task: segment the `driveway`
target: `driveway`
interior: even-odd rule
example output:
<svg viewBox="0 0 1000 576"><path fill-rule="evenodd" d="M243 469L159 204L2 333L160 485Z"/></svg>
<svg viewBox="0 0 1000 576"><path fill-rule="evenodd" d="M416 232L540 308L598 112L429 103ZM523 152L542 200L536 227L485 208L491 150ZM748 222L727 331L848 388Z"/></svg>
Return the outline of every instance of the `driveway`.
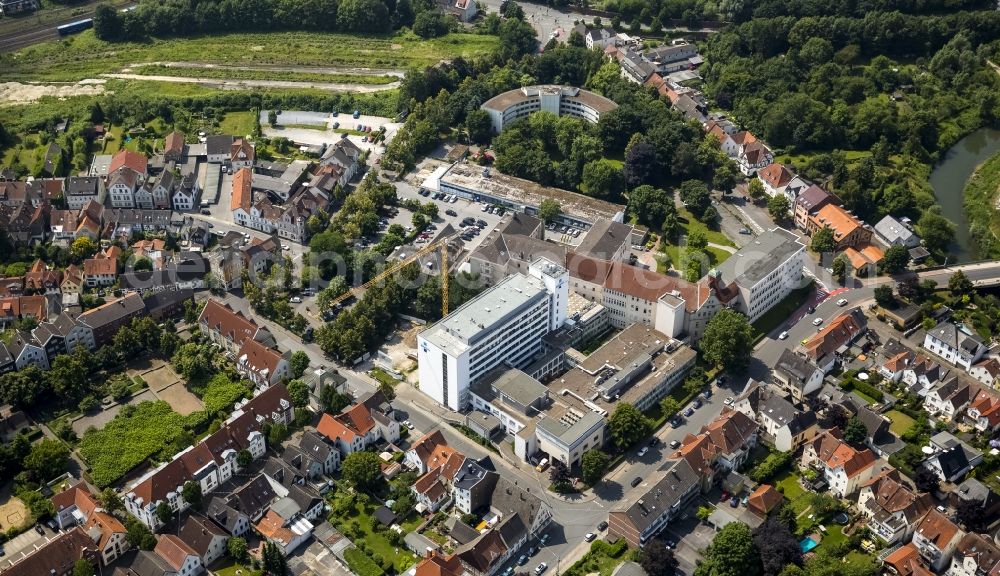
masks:
<svg viewBox="0 0 1000 576"><path fill-rule="evenodd" d="M43 528L45 535L40 535L33 528L0 545L6 554L3 558L0 558L0 571L4 570L23 557L35 552L39 548L44 545L47 541L55 536L49 528Z"/></svg>

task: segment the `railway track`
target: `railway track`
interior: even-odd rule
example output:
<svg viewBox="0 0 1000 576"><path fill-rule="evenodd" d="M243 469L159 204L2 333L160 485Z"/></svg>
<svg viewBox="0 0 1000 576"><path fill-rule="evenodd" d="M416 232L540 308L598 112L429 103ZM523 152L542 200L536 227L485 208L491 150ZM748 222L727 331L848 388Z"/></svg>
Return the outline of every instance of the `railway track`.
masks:
<svg viewBox="0 0 1000 576"><path fill-rule="evenodd" d="M81 20L94 17L94 8L84 12L71 15L42 24L25 20L22 28L14 31L0 32L0 52L11 52L42 42L48 41L59 37L57 27ZM135 6L135 2L120 5L119 9Z"/></svg>

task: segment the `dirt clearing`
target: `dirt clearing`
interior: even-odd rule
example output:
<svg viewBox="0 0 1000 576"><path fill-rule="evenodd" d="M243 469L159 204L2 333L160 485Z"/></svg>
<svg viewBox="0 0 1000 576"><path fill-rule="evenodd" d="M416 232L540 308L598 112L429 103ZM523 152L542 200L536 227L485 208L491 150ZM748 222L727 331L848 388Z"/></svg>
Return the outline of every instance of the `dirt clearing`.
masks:
<svg viewBox="0 0 1000 576"><path fill-rule="evenodd" d="M11 105L33 103L44 97L50 97L65 98L79 96L96 96L106 93L104 84L105 80L88 79L75 83L45 84L10 82L0 83L0 105Z"/></svg>

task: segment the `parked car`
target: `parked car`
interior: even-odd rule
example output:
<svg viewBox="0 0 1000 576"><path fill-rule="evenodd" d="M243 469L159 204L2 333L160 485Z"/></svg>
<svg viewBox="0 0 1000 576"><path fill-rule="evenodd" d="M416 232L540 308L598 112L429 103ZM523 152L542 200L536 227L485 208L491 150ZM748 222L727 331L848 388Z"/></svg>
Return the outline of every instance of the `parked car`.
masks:
<svg viewBox="0 0 1000 576"><path fill-rule="evenodd" d="M44 537L45 533L44 528L39 524L34 525L34 529L39 535L43 535Z"/></svg>
<svg viewBox="0 0 1000 576"><path fill-rule="evenodd" d="M648 447L642 447L638 452L637 456L640 457L644 456L648 451Z"/></svg>
<svg viewBox="0 0 1000 576"><path fill-rule="evenodd" d="M517 565L525 565L528 561L528 557L526 554L522 554L517 560Z"/></svg>
<svg viewBox="0 0 1000 576"><path fill-rule="evenodd" d="M658 438L654 436L650 440L648 444L650 447L654 447L658 444L659 440Z"/></svg>
<svg viewBox="0 0 1000 576"><path fill-rule="evenodd" d="M671 449L675 449L679 448L681 444L678 440L672 440L669 445Z"/></svg>
<svg viewBox="0 0 1000 576"><path fill-rule="evenodd" d="M844 298L842 298L837 301L837 305L840 307L846 306L848 304L848 300Z"/></svg>
<svg viewBox="0 0 1000 576"><path fill-rule="evenodd" d="M729 503L732 508L734 508L738 507L739 503L739 499L737 496L733 496L730 500Z"/></svg>
<svg viewBox="0 0 1000 576"><path fill-rule="evenodd" d="M670 549L672 550L676 548L676 542L669 539L665 541L665 548Z"/></svg>
<svg viewBox="0 0 1000 576"><path fill-rule="evenodd" d="M548 533L542 535L539 539L539 543L540 547L545 546L547 543L550 537Z"/></svg>
<svg viewBox="0 0 1000 576"><path fill-rule="evenodd" d="M739 231L740 234L745 235L750 235L751 233L749 229L745 228L741 228Z"/></svg>
<svg viewBox="0 0 1000 576"><path fill-rule="evenodd" d="M300 303L302 302L302 298L298 296L294 296L289 299L289 303Z"/></svg>
<svg viewBox="0 0 1000 576"><path fill-rule="evenodd" d="M596 534L592 532L588 532L585 536L585 541L587 542L591 542L596 538Z"/></svg>
<svg viewBox="0 0 1000 576"><path fill-rule="evenodd" d="M535 568L534 573L538 576L544 573L547 569L547 565L544 561Z"/></svg>
<svg viewBox="0 0 1000 576"><path fill-rule="evenodd" d="M724 401L725 406L729 406L733 405L734 401L734 398L730 396L731 397L727 397Z"/></svg>
<svg viewBox="0 0 1000 576"><path fill-rule="evenodd" d="M684 416L689 417L694 414L694 408L689 406L684 412Z"/></svg>
<svg viewBox="0 0 1000 576"><path fill-rule="evenodd" d="M641 477L636 477L631 481L631 486L634 487L638 486L642 481Z"/></svg>
<svg viewBox="0 0 1000 576"><path fill-rule="evenodd" d="M457 212L451 209L449 209L445 211L446 214L450 216L455 217L458 215Z"/></svg>
<svg viewBox="0 0 1000 576"><path fill-rule="evenodd" d="M779 340L783 340L788 338L788 333L787 331L783 331L779 334L778 338Z"/></svg>
<svg viewBox="0 0 1000 576"><path fill-rule="evenodd" d="M820 326L823 322L824 321L823 318L819 317L815 318L812 323L815 326Z"/></svg>
<svg viewBox="0 0 1000 576"><path fill-rule="evenodd" d="M694 408L700 408L703 404L703 403L700 398L695 398L693 404L694 404Z"/></svg>
<svg viewBox="0 0 1000 576"><path fill-rule="evenodd" d="M608 528L608 524L609 525L607 521L601 521L597 526L598 531L602 531Z"/></svg>
<svg viewBox="0 0 1000 576"><path fill-rule="evenodd" d="M807 313L810 314L816 313L815 312L816 310L814 306L809 306L807 309Z"/></svg>
<svg viewBox="0 0 1000 576"><path fill-rule="evenodd" d="M683 422L683 420L679 415L675 415L670 421L670 423L671 427L675 429L679 427Z"/></svg>

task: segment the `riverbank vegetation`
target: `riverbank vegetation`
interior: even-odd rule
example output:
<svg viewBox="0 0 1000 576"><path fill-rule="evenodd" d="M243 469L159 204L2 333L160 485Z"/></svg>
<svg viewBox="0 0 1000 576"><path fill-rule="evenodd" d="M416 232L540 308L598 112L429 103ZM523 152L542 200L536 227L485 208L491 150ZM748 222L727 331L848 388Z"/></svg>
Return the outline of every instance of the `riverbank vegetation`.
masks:
<svg viewBox="0 0 1000 576"><path fill-rule="evenodd" d="M1000 152L979 166L966 184L963 195L963 204L970 226L969 231L979 257L985 259L1000 258L1000 211L997 207L997 203L1000 198Z"/></svg>
<svg viewBox="0 0 1000 576"><path fill-rule="evenodd" d="M725 110L741 124L764 139L802 175L830 188L857 214L872 224L888 214L918 219L936 202L927 181L930 166L965 134L984 126L997 126L1000 115L1000 78L985 62L1000 49L1000 16L987 3L970 1L957 6L912 6L904 13L877 6L854 13L846 5L794 2L747 6L754 12L737 16L739 23L711 36L706 45L705 86L715 109ZM930 247L940 255L945 246Z"/></svg>

